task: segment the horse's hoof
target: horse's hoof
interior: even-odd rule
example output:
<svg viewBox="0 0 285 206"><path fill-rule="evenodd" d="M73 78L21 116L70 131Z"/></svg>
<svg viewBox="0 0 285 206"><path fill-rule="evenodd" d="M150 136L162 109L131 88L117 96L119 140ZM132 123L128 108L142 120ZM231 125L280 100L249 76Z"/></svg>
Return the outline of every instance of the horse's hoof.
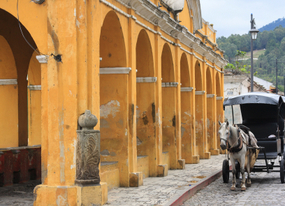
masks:
<svg viewBox="0 0 285 206"><path fill-rule="evenodd" d="M246 191L246 187L241 187L241 191Z"/></svg>
<svg viewBox="0 0 285 206"><path fill-rule="evenodd" d="M251 187L251 183L247 183L247 187Z"/></svg>
<svg viewBox="0 0 285 206"><path fill-rule="evenodd" d="M231 189L231 191L235 191L236 189L236 187L232 186Z"/></svg>

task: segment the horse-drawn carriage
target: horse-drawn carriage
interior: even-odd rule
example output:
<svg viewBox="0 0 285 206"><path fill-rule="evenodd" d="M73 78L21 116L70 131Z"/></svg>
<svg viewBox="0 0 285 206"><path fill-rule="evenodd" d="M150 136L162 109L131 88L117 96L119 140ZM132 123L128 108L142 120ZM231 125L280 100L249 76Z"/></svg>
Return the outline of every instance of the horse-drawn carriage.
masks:
<svg viewBox="0 0 285 206"><path fill-rule="evenodd" d="M225 118L227 118L229 123L235 125L246 132L250 131L254 134L257 141L258 148L248 146L246 150L256 151L260 152L256 156L257 159L265 160L263 165L259 163L264 161L258 161L259 164L254 164L255 160L251 166L250 171L256 172L260 171L273 172L280 172L281 183L284 183L285 152L284 151L284 129L285 107L285 102L280 95L274 94L255 92L249 93L227 98L224 102ZM229 178L229 164L227 158L223 163L223 178L224 182L228 182ZM235 166L237 170L236 174L238 174L239 165L236 161ZM280 166L280 171L276 168ZM275 163L279 161L279 165Z"/></svg>

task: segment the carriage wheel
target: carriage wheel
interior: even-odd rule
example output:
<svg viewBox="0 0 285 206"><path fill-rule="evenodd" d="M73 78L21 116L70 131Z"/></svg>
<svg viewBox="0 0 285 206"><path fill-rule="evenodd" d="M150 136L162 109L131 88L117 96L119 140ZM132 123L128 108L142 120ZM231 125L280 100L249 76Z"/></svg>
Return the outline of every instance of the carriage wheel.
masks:
<svg viewBox="0 0 285 206"><path fill-rule="evenodd" d="M237 160L235 164L236 172L236 179L239 179L240 177L240 165L238 161Z"/></svg>
<svg viewBox="0 0 285 206"><path fill-rule="evenodd" d="M285 163L284 158L283 158L280 163L280 175L281 183L284 183L284 179L285 167Z"/></svg>
<svg viewBox="0 0 285 206"><path fill-rule="evenodd" d="M223 181L224 183L228 183L229 181L229 164L228 160L224 160L223 162L222 171Z"/></svg>

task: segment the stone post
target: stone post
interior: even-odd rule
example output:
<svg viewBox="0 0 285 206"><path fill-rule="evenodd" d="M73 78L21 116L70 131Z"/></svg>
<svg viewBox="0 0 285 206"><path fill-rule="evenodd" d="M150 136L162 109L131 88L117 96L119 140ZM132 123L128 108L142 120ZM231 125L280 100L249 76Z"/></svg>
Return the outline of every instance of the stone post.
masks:
<svg viewBox="0 0 285 206"><path fill-rule="evenodd" d="M78 121L79 129L77 132L76 160L76 176L75 183L82 186L86 185L95 184L99 184L100 182L99 170L100 156L100 131L92 129L97 125L98 120L95 115L91 114L90 110L86 110L84 114L80 116Z"/></svg>
<svg viewBox="0 0 285 206"><path fill-rule="evenodd" d="M37 186L34 191L35 195L35 199L34 206L57 205L82 205L86 206L99 205L104 205L108 199L108 192L107 183L103 182L100 182L99 170L100 158L100 131L92 129L96 126L98 121L95 115L91 114L90 110L86 110L85 113L80 116L78 120L78 125L76 145L74 156L76 171L73 177L73 184L65 186L44 184Z"/></svg>

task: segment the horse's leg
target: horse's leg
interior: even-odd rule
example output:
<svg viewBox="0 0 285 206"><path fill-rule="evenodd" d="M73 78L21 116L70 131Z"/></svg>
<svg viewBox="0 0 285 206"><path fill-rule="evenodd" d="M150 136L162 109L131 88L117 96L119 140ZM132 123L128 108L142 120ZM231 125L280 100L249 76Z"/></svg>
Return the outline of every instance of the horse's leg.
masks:
<svg viewBox="0 0 285 206"><path fill-rule="evenodd" d="M230 155L230 159L232 167L232 172L233 176L231 190L234 191L235 191L236 187L236 174L235 161L233 157L231 156L233 155Z"/></svg>
<svg viewBox="0 0 285 206"><path fill-rule="evenodd" d="M242 150L241 159L240 157L241 161L240 164L242 177L241 186L241 190L244 191L246 190L245 179L245 155L246 151L244 150Z"/></svg>
<svg viewBox="0 0 285 206"><path fill-rule="evenodd" d="M247 180L247 187L250 187L251 185L250 169L250 165L252 157L251 151L250 150L248 157L247 166L246 164L247 170L247 175L248 173Z"/></svg>

